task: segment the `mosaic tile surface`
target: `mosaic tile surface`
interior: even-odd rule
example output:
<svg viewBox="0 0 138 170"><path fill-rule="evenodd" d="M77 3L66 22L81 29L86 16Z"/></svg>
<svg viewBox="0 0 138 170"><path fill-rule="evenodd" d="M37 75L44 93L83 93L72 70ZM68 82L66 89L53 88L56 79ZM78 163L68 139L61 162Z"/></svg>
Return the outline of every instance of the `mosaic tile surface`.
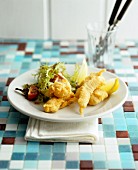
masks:
<svg viewBox="0 0 138 170"><path fill-rule="evenodd" d="M126 82L129 90L129 95L126 102L117 110L103 117L99 118L99 142L95 144L81 143L55 143L33 142L28 142L24 140L24 137L28 121L28 117L20 113L10 105L7 99L7 90L10 83L13 79L22 73L38 67L46 62L50 64L60 61L73 64L77 62L80 64L85 56L84 51L84 41L53 41L24 40L20 41L9 41L0 43L0 144L0 169L5 170L11 170L16 169L20 170L24 169L27 170L31 169L50 170L50 169L57 170L72 170L70 169L79 170L124 170L128 169L131 170L138 169L138 42L134 41L128 41L123 44L119 44L114 51L114 67L110 71L116 74Z"/></svg>

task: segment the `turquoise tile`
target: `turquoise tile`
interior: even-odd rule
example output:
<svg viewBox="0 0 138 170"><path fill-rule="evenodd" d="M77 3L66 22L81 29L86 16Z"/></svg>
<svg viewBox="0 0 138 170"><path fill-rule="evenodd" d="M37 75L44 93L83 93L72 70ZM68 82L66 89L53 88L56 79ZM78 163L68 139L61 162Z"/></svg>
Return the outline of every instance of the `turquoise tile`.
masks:
<svg viewBox="0 0 138 170"><path fill-rule="evenodd" d="M94 168L97 169L106 169L107 167L107 163L104 161L94 161Z"/></svg>
<svg viewBox="0 0 138 170"><path fill-rule="evenodd" d="M103 130L106 132L111 132L115 130L115 129L114 125L111 125L103 124Z"/></svg>
<svg viewBox="0 0 138 170"><path fill-rule="evenodd" d="M108 125L113 125L114 123L114 122L113 118L102 118L102 123Z"/></svg>
<svg viewBox="0 0 138 170"><path fill-rule="evenodd" d="M115 129L118 131L127 131L127 125L115 125Z"/></svg>
<svg viewBox="0 0 138 170"><path fill-rule="evenodd" d="M37 168L35 169L37 169L38 163L38 161L34 161L33 159L33 161L25 160L24 163L24 168L33 169Z"/></svg>
<svg viewBox="0 0 138 170"><path fill-rule="evenodd" d="M124 114L126 118L136 118L136 112L125 112Z"/></svg>
<svg viewBox="0 0 138 170"><path fill-rule="evenodd" d="M82 154L80 151L80 160L92 160L93 158L93 153L86 152L82 152Z"/></svg>
<svg viewBox="0 0 138 170"><path fill-rule="evenodd" d="M59 153L63 152L64 154L66 147L66 143L54 143L53 150L53 152L58 152Z"/></svg>
<svg viewBox="0 0 138 170"><path fill-rule="evenodd" d="M2 129L0 132L0 137L3 137L4 131Z"/></svg>
<svg viewBox="0 0 138 170"><path fill-rule="evenodd" d="M138 131L129 131L129 135L131 139L131 136L133 138L134 137L138 137Z"/></svg>
<svg viewBox="0 0 138 170"><path fill-rule="evenodd" d="M126 118L126 123L129 125L134 125L138 126L138 120L135 118L133 118L129 119L131 118Z"/></svg>
<svg viewBox="0 0 138 170"><path fill-rule="evenodd" d="M119 125L124 125L125 127L126 123L125 118L114 118L114 122L116 126Z"/></svg>
<svg viewBox="0 0 138 170"><path fill-rule="evenodd" d="M124 169L135 169L135 166L134 161L130 160L125 160L127 161L122 160L124 161L121 161L122 167Z"/></svg>
<svg viewBox="0 0 138 170"><path fill-rule="evenodd" d="M134 160L133 155L131 152L121 152L120 155L120 159L123 160L132 160L133 161Z"/></svg>
<svg viewBox="0 0 138 170"><path fill-rule="evenodd" d="M14 145L13 148L13 152L18 153L25 153L26 151L26 145Z"/></svg>
<svg viewBox="0 0 138 170"><path fill-rule="evenodd" d="M105 131L103 133L105 138L112 138L116 137L116 133L115 132Z"/></svg>
<svg viewBox="0 0 138 170"><path fill-rule="evenodd" d="M132 145L137 145L138 143L138 137L130 137L130 141Z"/></svg>
<svg viewBox="0 0 138 170"><path fill-rule="evenodd" d="M136 125L127 125L128 131L138 131L138 126Z"/></svg>
<svg viewBox="0 0 138 170"><path fill-rule="evenodd" d="M28 153L38 153L39 151L39 144L40 143L36 142L31 143L33 142L28 142L27 147L28 148L26 148Z"/></svg>

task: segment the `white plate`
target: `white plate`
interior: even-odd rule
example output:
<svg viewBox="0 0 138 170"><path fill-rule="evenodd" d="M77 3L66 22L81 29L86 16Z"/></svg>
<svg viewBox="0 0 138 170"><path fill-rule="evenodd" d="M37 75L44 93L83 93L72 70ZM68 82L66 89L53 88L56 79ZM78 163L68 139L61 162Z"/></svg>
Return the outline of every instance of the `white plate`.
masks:
<svg viewBox="0 0 138 170"><path fill-rule="evenodd" d="M79 107L77 103L72 104L69 106L62 109L57 112L52 114L48 113L45 113L43 110L42 105L37 105L32 102L31 102L26 99L21 95L16 92L15 93L15 88L22 88L22 85L28 83L33 83L35 82L34 78L32 74L36 73L37 70L31 70L14 79L9 86L8 91L8 99L12 106L20 112L34 118L50 121L63 122L72 122L83 121L87 120L91 118L101 117L102 115L107 114L113 111L119 107L124 103L126 99L128 94L128 90L126 84L120 79L119 78L120 86L118 90L118 91L111 95L110 97L99 104L95 106L88 106L88 107L84 109L84 116L79 115ZM106 80L107 79L118 77L116 75L106 71L106 72L102 73ZM70 73L72 73L74 69L74 65L66 65L67 71ZM96 71L100 70L99 69L95 68L90 68L89 66L89 72Z"/></svg>

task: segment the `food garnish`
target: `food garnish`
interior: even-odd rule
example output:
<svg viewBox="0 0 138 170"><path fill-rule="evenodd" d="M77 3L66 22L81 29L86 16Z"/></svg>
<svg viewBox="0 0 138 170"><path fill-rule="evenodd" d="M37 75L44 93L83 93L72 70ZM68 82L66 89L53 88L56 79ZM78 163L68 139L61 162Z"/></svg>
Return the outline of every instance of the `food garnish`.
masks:
<svg viewBox="0 0 138 170"><path fill-rule="evenodd" d="M103 69L97 72L91 72L88 76L88 68L87 64L85 60L84 59L81 66L76 64L74 70L73 74L71 75L67 72L65 64L60 62L50 66L48 65L41 65L37 73L33 75L36 80L37 81L33 84L27 84L23 85L23 89L17 88L14 90L18 91L22 92L22 93L25 97L27 99L36 103L43 103L43 108L45 112L50 113L54 113L63 108L75 102L78 103L79 107L79 111L81 115L83 115L83 111L88 105L92 106L96 105L104 100L108 97L113 93L118 90L119 86L119 79L117 78L106 80L102 74L107 70Z"/></svg>

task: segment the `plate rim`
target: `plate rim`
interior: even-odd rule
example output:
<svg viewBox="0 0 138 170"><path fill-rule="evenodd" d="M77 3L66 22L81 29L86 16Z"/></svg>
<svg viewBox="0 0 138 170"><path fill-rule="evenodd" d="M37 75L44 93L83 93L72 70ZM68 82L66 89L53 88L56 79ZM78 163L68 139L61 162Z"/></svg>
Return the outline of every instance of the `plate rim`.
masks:
<svg viewBox="0 0 138 170"><path fill-rule="evenodd" d="M21 109L15 105L11 98L10 93L10 89L14 83L19 77L29 73L30 72L36 71L40 68L36 69L32 69L25 72L16 77L10 84L8 87L7 96L8 100L10 103L15 109L23 114L28 115L26 116L32 117L37 119L42 120L53 122L75 122L86 121L91 118L91 119L96 118L102 117L104 115L110 113L108 112L112 112L118 108L121 107L121 106L126 100L128 96L128 89L126 83L120 78L115 74L108 71L106 71L106 74L108 74L114 77L118 77L120 82L124 85L126 92L126 93L122 101L118 104L112 108L110 108L110 109L99 114L88 116L84 117L80 115L80 117L74 118L70 119L66 118L55 119L51 118L44 118L39 116L33 115L31 115L25 111ZM101 70L101 69L93 67L88 66L88 68L90 71L95 70ZM66 67L74 67L74 64L66 64ZM53 112L52 114L54 114Z"/></svg>

